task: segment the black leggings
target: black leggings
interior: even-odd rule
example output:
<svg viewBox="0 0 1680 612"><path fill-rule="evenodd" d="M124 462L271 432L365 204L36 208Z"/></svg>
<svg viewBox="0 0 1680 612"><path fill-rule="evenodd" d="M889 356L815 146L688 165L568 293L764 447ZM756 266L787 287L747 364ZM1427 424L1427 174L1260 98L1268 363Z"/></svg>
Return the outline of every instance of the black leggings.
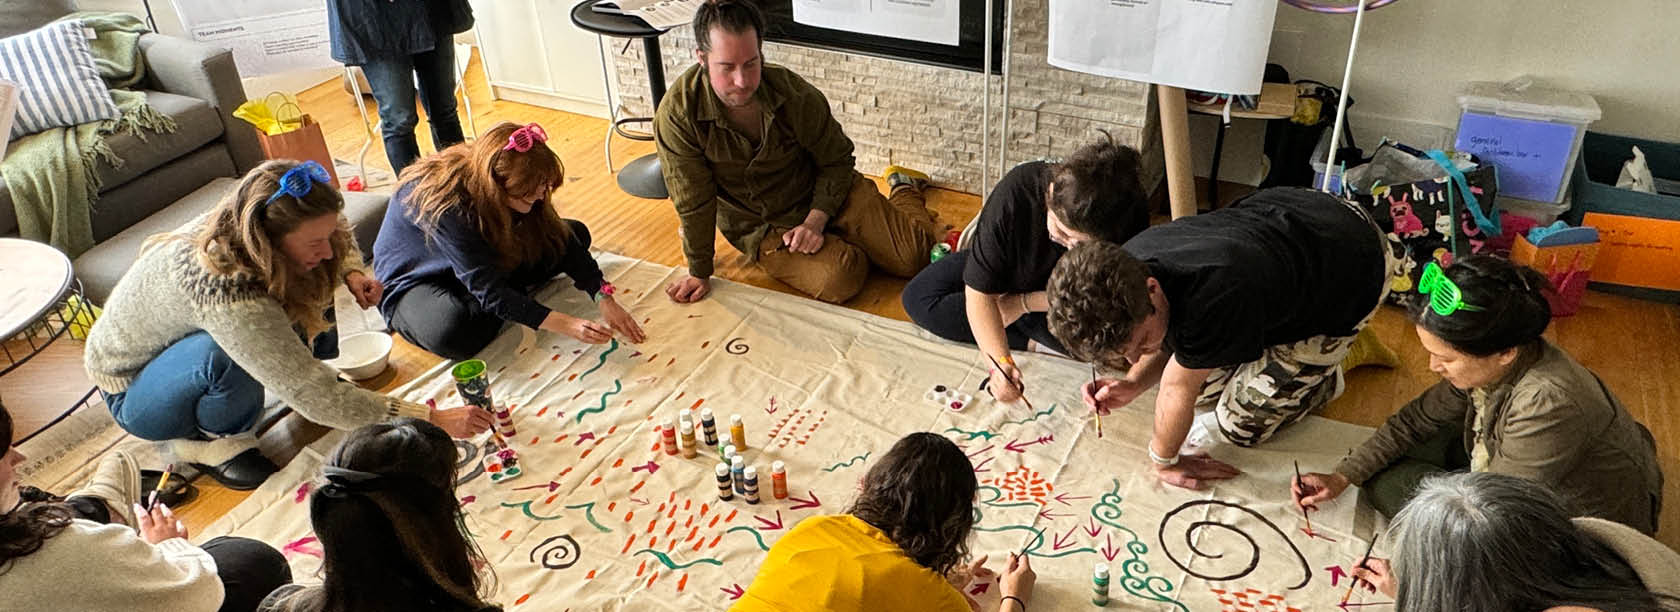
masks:
<svg viewBox="0 0 1680 612"><path fill-rule="evenodd" d="M926 267L907 284L902 293L902 303L910 319L917 325L944 339L969 344L975 343L966 315L965 288L962 277L969 254L965 250L950 254ZM1026 350L1029 339L1059 352L1064 352L1062 343L1049 332L1046 313L1036 312L1025 314L1004 329L1011 350Z"/></svg>
<svg viewBox="0 0 1680 612"><path fill-rule="evenodd" d="M443 276L416 284L401 294L392 306L389 326L410 342L423 349L452 361L469 359L481 351L495 339L507 322L490 312L454 276ZM583 223L567 218L570 238L566 246L567 252L577 249L588 250L592 241L588 230Z"/></svg>

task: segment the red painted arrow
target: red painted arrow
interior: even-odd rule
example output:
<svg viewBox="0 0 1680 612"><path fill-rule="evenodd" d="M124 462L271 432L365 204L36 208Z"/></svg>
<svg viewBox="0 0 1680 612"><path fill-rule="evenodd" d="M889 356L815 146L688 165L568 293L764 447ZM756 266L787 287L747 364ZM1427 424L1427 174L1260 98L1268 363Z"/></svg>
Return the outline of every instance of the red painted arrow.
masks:
<svg viewBox="0 0 1680 612"><path fill-rule="evenodd" d="M738 600L744 592L744 590L739 584L733 584L729 587L719 589L729 595L731 600Z"/></svg>
<svg viewBox="0 0 1680 612"><path fill-rule="evenodd" d="M754 518L760 522L762 530L775 530L783 528L782 518L779 509L776 513L776 518L774 522L764 518L755 515Z"/></svg>
<svg viewBox="0 0 1680 612"><path fill-rule="evenodd" d="M1331 586L1334 587L1338 585L1339 580L1347 575L1344 569L1338 565L1333 566L1328 566L1323 569L1327 570L1330 574Z"/></svg>
<svg viewBox="0 0 1680 612"><path fill-rule="evenodd" d="M819 507L821 506L819 498L813 492L808 490L809 500L801 499L794 496L789 496L789 499L797 503L789 508L791 510Z"/></svg>
<svg viewBox="0 0 1680 612"><path fill-rule="evenodd" d="M987 592L991 583L978 583L969 590L970 594L977 595L983 594Z"/></svg>
<svg viewBox="0 0 1680 612"><path fill-rule="evenodd" d="M976 473L988 471L990 470L984 466L989 464L994 458L988 457L972 469Z"/></svg>
<svg viewBox="0 0 1680 612"><path fill-rule="evenodd" d="M546 488L548 492L554 492L561 484L559 483L551 481L543 485L535 485L515 488L510 490L520 490L541 489Z"/></svg>
<svg viewBox="0 0 1680 612"><path fill-rule="evenodd" d="M1084 529L1091 537L1095 537L1101 533L1102 528L1095 523L1094 518L1089 520L1089 526Z"/></svg>
<svg viewBox="0 0 1680 612"><path fill-rule="evenodd" d="M1105 545L1101 551L1103 555L1108 561L1112 562L1119 550L1112 548L1112 543L1111 536L1105 536Z"/></svg>
<svg viewBox="0 0 1680 612"><path fill-rule="evenodd" d="M578 436L575 440L574 446L580 445L587 440L594 440L596 435L591 432L584 432Z"/></svg>
<svg viewBox="0 0 1680 612"><path fill-rule="evenodd" d="M1053 536L1052 549L1054 551L1064 547L1072 545L1074 539L1072 535L1074 531L1077 527L1071 529L1062 536Z"/></svg>
<svg viewBox="0 0 1680 612"><path fill-rule="evenodd" d="M1006 450L1021 453L1025 452L1026 447L1037 444L1042 444L1054 440L1053 434L1022 443L1018 440L1014 440L1004 446Z"/></svg>
<svg viewBox="0 0 1680 612"><path fill-rule="evenodd" d="M646 464L639 466L632 467L632 472L641 471L645 470L650 474L656 473L660 466L654 461L650 460Z"/></svg>
<svg viewBox="0 0 1680 612"><path fill-rule="evenodd" d="M1065 505L1071 505L1065 500L1070 499L1089 499L1089 496L1069 496L1066 492L1053 497L1053 499Z"/></svg>
<svg viewBox="0 0 1680 612"><path fill-rule="evenodd" d="M630 497L629 500L630 501L637 503L644 506L646 505L650 505L649 501L634 497Z"/></svg>
<svg viewBox="0 0 1680 612"><path fill-rule="evenodd" d="M1071 516L1069 515L1054 514L1049 508L1039 511L1038 516L1046 520L1052 520L1064 516Z"/></svg>
<svg viewBox="0 0 1680 612"><path fill-rule="evenodd" d="M1396 602L1389 601L1391 602L1378 602L1358 603L1340 602L1337 607L1345 611L1350 608L1370 606L1382 606L1395 604Z"/></svg>

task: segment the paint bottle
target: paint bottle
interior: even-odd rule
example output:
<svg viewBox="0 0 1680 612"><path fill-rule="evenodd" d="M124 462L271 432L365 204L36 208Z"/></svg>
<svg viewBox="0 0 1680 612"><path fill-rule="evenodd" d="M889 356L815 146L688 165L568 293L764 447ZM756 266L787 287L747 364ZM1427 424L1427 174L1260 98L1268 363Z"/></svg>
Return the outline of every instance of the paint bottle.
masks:
<svg viewBox="0 0 1680 612"><path fill-rule="evenodd" d="M788 495L787 480L784 461L774 461L771 468L772 474L773 497L776 499L786 499Z"/></svg>
<svg viewBox="0 0 1680 612"><path fill-rule="evenodd" d="M489 385L487 373L487 365L484 361L477 359L470 359L457 364L452 368L451 372L456 382L457 390L465 404L475 406L495 414L495 405Z"/></svg>
<svg viewBox="0 0 1680 612"><path fill-rule="evenodd" d="M730 416L730 432L732 442L737 449L743 451L748 448L742 417L736 413Z"/></svg>
<svg viewBox="0 0 1680 612"><path fill-rule="evenodd" d="M742 487L745 501L750 504L758 504L760 499L757 472L755 467L750 466L744 468Z"/></svg>
<svg viewBox="0 0 1680 612"><path fill-rule="evenodd" d="M683 410L678 412L678 423L679 429L682 425L686 424L693 428L694 423L691 411Z"/></svg>
<svg viewBox="0 0 1680 612"><path fill-rule="evenodd" d="M511 419L511 410L505 406L497 409L495 413L497 420L497 430L503 437L510 437L518 435Z"/></svg>
<svg viewBox="0 0 1680 612"><path fill-rule="evenodd" d="M1092 601L1093 605L1100 607L1105 607L1109 601L1109 589L1110 581L1109 566L1105 563L1098 563L1094 565L1093 576L1093 590Z"/></svg>
<svg viewBox="0 0 1680 612"><path fill-rule="evenodd" d="M732 475L730 466L719 462L715 467L715 472L719 498L721 500L727 501L733 499Z"/></svg>
<svg viewBox="0 0 1680 612"><path fill-rule="evenodd" d="M682 445L682 455L686 458L694 458L697 454L696 441L692 424L688 422L683 422L680 426L680 433Z"/></svg>
<svg viewBox="0 0 1680 612"><path fill-rule="evenodd" d="M709 446L717 446L719 441L717 435L715 418L712 412L709 408L702 408L700 415L700 419L705 443Z"/></svg>
<svg viewBox="0 0 1680 612"><path fill-rule="evenodd" d="M677 436L675 426L672 422L667 421L661 429L661 434L662 442L665 454L670 455L677 455L679 451L677 444Z"/></svg>
<svg viewBox="0 0 1680 612"><path fill-rule="evenodd" d="M731 460L731 471L734 482L734 488L737 493L744 493L745 473L745 463L743 457L736 455Z"/></svg>
<svg viewBox="0 0 1680 612"><path fill-rule="evenodd" d="M723 461L727 463L732 461L733 458L739 455L739 454L736 448L732 443L723 447L720 452Z"/></svg>

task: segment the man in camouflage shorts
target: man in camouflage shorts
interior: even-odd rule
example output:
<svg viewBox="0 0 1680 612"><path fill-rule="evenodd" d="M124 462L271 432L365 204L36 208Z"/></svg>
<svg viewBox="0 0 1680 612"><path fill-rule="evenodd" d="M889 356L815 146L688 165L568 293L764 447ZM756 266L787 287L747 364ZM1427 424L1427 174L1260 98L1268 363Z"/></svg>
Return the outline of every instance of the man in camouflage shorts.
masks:
<svg viewBox="0 0 1680 612"><path fill-rule="evenodd" d="M1050 328L1075 357L1095 362L1128 364L1123 378L1101 380L1085 387L1085 402L1100 412L1127 404L1147 389L1158 385L1155 426L1149 448L1151 464L1162 481L1190 488L1238 474L1238 469L1194 451L1220 441L1252 447L1336 397L1342 390L1340 363L1389 291L1391 278L1404 269L1392 243L1361 209L1330 195L1305 189L1277 188L1260 191L1224 209L1152 227L1120 246L1111 243L1079 245L1060 260L1049 284ZM1190 453L1179 456L1188 437Z"/></svg>

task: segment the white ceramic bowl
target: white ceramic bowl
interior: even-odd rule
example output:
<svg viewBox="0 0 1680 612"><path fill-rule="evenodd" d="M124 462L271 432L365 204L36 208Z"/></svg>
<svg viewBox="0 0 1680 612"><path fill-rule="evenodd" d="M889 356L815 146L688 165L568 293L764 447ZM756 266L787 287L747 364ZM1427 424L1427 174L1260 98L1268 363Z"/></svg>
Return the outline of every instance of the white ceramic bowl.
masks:
<svg viewBox="0 0 1680 612"><path fill-rule="evenodd" d="M385 371L393 341L390 335L380 332L362 332L340 338L339 345L340 356L325 362L355 380L365 380L379 375Z"/></svg>

